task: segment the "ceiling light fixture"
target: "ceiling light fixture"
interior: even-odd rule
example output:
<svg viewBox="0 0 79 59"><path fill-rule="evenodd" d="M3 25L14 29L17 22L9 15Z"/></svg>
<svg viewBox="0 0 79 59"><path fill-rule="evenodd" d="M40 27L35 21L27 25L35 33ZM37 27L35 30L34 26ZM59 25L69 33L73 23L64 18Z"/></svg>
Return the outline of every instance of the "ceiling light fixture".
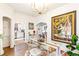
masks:
<svg viewBox="0 0 79 59"><path fill-rule="evenodd" d="M48 6L45 2L41 1L41 2L37 0L38 1L36 1L33 3L32 4L33 11L39 14L40 15L47 11L48 7Z"/></svg>

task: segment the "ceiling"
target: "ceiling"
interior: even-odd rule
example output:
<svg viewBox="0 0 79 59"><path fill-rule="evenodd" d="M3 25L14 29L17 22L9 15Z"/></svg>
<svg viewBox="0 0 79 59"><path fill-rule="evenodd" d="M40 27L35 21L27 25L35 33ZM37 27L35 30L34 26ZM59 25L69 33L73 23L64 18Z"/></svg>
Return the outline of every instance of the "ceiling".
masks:
<svg viewBox="0 0 79 59"><path fill-rule="evenodd" d="M33 4L32 6L33 2L29 3L8 3L8 5L15 9L15 11L21 12L27 14L31 16L38 16L39 15L36 11L35 13L33 7L32 9ZM43 11L42 10L43 14L51 10L64 5L67 3L47 3L46 1L47 6L47 10ZM44 1L44 3L43 6L45 3Z"/></svg>

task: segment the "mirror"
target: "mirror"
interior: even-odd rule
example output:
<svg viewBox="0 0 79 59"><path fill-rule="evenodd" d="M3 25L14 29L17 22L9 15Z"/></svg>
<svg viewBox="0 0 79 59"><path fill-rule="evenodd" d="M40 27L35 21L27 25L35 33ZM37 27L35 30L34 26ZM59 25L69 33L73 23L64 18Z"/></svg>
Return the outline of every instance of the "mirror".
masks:
<svg viewBox="0 0 79 59"><path fill-rule="evenodd" d="M43 42L45 42L47 39L47 24L43 22L41 22L37 24L37 35L38 33L37 38L38 36L38 41Z"/></svg>

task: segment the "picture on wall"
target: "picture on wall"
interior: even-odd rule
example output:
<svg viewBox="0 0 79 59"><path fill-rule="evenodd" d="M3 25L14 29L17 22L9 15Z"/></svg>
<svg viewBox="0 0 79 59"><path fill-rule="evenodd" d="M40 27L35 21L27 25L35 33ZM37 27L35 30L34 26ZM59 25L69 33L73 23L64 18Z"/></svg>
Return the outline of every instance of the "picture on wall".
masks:
<svg viewBox="0 0 79 59"><path fill-rule="evenodd" d="M76 34L76 11L71 11L73 12L70 12L60 15L52 17L51 22L51 34L52 40L54 40L67 43L71 43L71 35Z"/></svg>
<svg viewBox="0 0 79 59"><path fill-rule="evenodd" d="M29 22L31 23L28 24L29 30L33 30L34 28L34 23Z"/></svg>

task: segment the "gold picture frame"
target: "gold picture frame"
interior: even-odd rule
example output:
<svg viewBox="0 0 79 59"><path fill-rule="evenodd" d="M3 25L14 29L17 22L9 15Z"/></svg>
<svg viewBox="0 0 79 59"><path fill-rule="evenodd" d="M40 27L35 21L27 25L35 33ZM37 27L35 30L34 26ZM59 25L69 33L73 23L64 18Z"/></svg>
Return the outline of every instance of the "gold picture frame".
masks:
<svg viewBox="0 0 79 59"><path fill-rule="evenodd" d="M71 43L71 36L74 34L76 34L76 11L71 11L73 12L70 12L56 16L52 17L51 20L51 36L52 40L63 42L67 43Z"/></svg>

